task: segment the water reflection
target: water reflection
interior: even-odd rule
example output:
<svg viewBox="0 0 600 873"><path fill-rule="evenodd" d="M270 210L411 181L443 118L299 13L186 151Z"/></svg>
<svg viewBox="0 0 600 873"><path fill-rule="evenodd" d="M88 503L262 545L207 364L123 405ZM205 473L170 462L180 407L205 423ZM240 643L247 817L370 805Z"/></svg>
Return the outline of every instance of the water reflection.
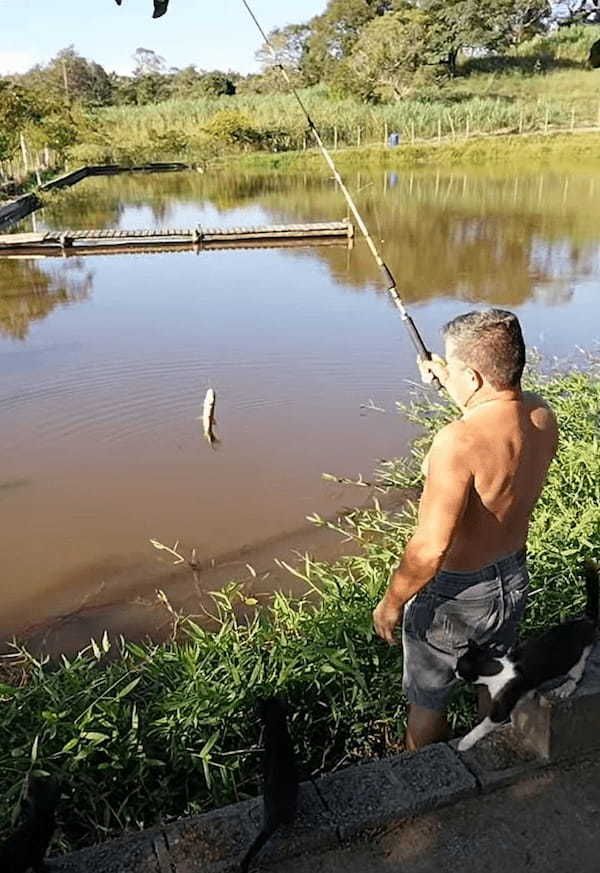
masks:
<svg viewBox="0 0 600 873"><path fill-rule="evenodd" d="M57 267L30 260L9 259L3 258L0 262L0 335L17 340L26 340L32 324L45 318L59 306L64 306L87 299L92 286L92 272L86 267L81 259L70 259Z"/></svg>
<svg viewBox="0 0 600 873"><path fill-rule="evenodd" d="M384 255L409 302L430 300L439 296L514 306L533 298L552 304L570 300L572 278L589 276L598 270L598 240L600 233L600 204L596 197L594 177L545 172L539 175L492 177L481 174L384 172L376 174L353 173L348 180L374 236L382 241ZM172 173L155 176L135 175L90 179L60 197L41 213L39 223L49 228L190 226L196 223L238 223L245 208L254 222L258 209L267 222L338 219L345 214L345 204L331 179L306 175ZM380 282L370 252L360 240L351 256L339 249L315 250L314 257L325 261L334 277L345 285L360 289Z"/></svg>

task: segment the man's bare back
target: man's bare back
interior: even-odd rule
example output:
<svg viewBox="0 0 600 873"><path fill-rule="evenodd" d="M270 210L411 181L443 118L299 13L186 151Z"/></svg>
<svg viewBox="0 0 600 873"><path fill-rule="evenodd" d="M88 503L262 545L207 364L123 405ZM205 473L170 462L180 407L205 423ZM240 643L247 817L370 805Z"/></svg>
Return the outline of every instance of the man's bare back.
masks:
<svg viewBox="0 0 600 873"><path fill-rule="evenodd" d="M398 644L396 631L402 625L404 657L402 685L410 704L406 736L407 748L414 749L446 737L445 704L454 681L457 656L470 639L494 637L505 649L513 644L527 595L526 541L531 514L539 497L558 442L557 425L553 413L540 397L521 391L521 377L525 361L525 346L517 316L504 310L493 309L461 315L444 326L445 357L418 362L425 382L435 376L461 411L463 417L440 429L424 462L425 484L419 507L418 523L372 617L377 634L390 644ZM480 587L484 579L492 585L484 596ZM478 607L469 607L469 588ZM462 595L453 594L458 583Z"/></svg>
<svg viewBox="0 0 600 873"><path fill-rule="evenodd" d="M530 517L542 489L549 465L556 451L557 427L553 413L538 395L523 392L519 397L488 401L465 412L462 419L447 426L439 433L424 463L424 474L428 473L431 457L455 449L451 444L458 441L462 449L461 456L471 476L471 486L465 507L442 565L445 570L470 571L488 565L525 547Z"/></svg>

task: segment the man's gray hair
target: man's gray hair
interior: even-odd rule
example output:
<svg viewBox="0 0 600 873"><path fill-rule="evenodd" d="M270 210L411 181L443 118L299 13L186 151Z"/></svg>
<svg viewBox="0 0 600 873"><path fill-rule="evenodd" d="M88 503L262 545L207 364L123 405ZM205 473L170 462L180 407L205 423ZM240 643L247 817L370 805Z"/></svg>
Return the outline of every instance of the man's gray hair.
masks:
<svg viewBox="0 0 600 873"><path fill-rule="evenodd" d="M517 317L509 311L493 308L481 311L472 311L459 316L447 323L443 329L444 338L453 340L457 357L466 365L478 371L497 390L518 387L525 364L525 346L520 325Z"/></svg>

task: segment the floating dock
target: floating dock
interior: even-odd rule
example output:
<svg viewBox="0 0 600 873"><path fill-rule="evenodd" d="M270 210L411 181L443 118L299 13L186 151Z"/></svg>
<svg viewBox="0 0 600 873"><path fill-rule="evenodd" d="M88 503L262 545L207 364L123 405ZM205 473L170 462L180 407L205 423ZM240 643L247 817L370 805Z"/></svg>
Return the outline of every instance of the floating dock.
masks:
<svg viewBox="0 0 600 873"><path fill-rule="evenodd" d="M260 227L238 227L218 229L198 227L191 229L120 230L112 229L73 230L7 234L0 235L0 257L35 257L70 256L194 250L222 248L271 247L281 246L318 245L344 242L351 244L354 237L354 227L348 219L338 222L326 222L295 224L284 224Z"/></svg>

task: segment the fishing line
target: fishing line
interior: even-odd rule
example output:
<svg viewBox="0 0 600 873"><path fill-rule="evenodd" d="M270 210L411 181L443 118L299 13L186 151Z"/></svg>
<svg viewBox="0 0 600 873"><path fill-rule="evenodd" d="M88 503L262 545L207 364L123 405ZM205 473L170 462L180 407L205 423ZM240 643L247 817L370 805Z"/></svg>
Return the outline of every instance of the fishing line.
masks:
<svg viewBox="0 0 600 873"><path fill-rule="evenodd" d="M426 360L431 360L431 353L426 347L413 320L407 311L397 289L397 284L393 275L384 260L370 234L368 228L359 211L336 166L330 153L324 144L320 134L297 90L294 86L285 68L279 61L275 49L249 4L246 0L242 0L243 4L259 31L273 58L275 67L279 69L306 118L310 130L339 187L358 226L365 239L378 267L382 273L389 293L400 313L401 318L408 332L410 338L418 354ZM441 389L441 385L435 376L432 381L436 388Z"/></svg>

